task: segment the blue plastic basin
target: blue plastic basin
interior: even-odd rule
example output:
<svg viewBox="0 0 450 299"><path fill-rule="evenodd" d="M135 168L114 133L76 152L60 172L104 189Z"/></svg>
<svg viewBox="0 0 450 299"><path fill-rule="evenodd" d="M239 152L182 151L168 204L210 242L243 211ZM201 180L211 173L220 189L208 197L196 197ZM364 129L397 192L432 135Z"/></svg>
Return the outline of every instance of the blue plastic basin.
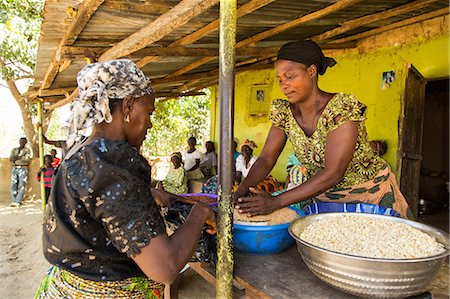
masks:
<svg viewBox="0 0 450 299"><path fill-rule="evenodd" d="M234 247L237 251L241 252L259 254L273 254L281 252L287 249L293 245L295 241L290 235L288 231L289 223L273 225L260 225L262 226L248 225L234 224ZM290 208L296 211L299 216L304 216L304 213L295 208Z"/></svg>

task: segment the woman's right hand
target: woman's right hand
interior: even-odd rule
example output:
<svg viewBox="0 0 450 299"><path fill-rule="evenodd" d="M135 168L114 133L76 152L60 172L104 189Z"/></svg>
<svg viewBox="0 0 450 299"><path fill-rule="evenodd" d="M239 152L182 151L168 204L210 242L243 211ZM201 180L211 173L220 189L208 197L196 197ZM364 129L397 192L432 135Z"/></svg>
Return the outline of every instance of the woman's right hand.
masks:
<svg viewBox="0 0 450 299"><path fill-rule="evenodd" d="M196 203L192 209L198 211L196 210L200 210L201 216L202 214L205 218L204 223L206 227L206 232L212 235L216 233L217 232L217 228L216 217L214 210L210 207L206 205Z"/></svg>

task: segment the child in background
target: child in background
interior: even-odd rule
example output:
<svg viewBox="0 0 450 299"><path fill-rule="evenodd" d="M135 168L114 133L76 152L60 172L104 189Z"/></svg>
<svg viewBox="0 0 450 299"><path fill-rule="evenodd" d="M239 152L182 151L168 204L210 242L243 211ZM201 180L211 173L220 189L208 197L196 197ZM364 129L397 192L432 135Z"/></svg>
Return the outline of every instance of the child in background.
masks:
<svg viewBox="0 0 450 299"><path fill-rule="evenodd" d="M44 166L40 168L37 174L37 179L39 183L41 180L41 174L43 173L44 184L46 196L46 199L48 199L50 194L51 187L51 183L54 171L55 168L52 165L53 159L51 155L45 155L44 158Z"/></svg>

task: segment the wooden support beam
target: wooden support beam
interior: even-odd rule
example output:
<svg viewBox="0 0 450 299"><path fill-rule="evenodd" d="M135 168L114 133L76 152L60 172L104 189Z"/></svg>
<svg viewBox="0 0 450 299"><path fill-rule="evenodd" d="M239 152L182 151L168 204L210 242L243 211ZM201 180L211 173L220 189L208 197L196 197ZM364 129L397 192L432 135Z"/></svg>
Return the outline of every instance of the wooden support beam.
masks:
<svg viewBox="0 0 450 299"><path fill-rule="evenodd" d="M98 8L105 0L84 0L80 5L75 16L69 25L60 42L54 56L53 56L52 60L47 68L43 81L42 81L40 89L46 89L50 87L56 76L59 70L60 64L60 51L62 46L68 45L72 45L76 40L91 17L95 12Z"/></svg>
<svg viewBox="0 0 450 299"><path fill-rule="evenodd" d="M356 4L362 0L340 0L324 8L311 13L300 17L296 19L271 29L265 31L243 40L237 43L236 46L238 48L250 45L285 31L294 27L296 27L307 22L315 20L348 7Z"/></svg>
<svg viewBox="0 0 450 299"><path fill-rule="evenodd" d="M416 10L425 7L434 2L439 0L417 0L417 1L396 7L392 9L386 10L382 12L369 15L342 23L340 27L336 28L315 36L310 39L317 41L323 41L343 33L370 23L376 22L382 20L401 14Z"/></svg>
<svg viewBox="0 0 450 299"><path fill-rule="evenodd" d="M329 14L334 13L349 6L354 5L362 0L340 0L324 8L294 20L274 28L260 33L236 43L236 48L241 48L246 46L255 44L257 42L299 25L322 17ZM184 67L179 70L168 75L170 79L170 77L175 77L181 75L194 69L215 59L215 57L211 58L207 58L205 57Z"/></svg>
<svg viewBox="0 0 450 299"><path fill-rule="evenodd" d="M217 19L200 29L170 44L169 47L173 47L182 46L186 45L191 44L200 39L206 35L218 29L219 27L219 19ZM275 0L253 0L243 5L237 9L237 16L238 18L246 15L274 1ZM137 65L140 67L145 66L147 63L156 61L158 61L152 58L147 60L145 56L142 60L138 61Z"/></svg>
<svg viewBox="0 0 450 299"><path fill-rule="evenodd" d="M329 42L332 44L339 44L361 39L379 34L388 31L405 26L423 21L434 18L444 15L449 14L449 9L450 8L446 7L441 9L410 18L408 19L393 23L386 26L381 27L371 30L357 34L344 38L336 40Z"/></svg>
<svg viewBox="0 0 450 299"><path fill-rule="evenodd" d="M167 76L163 78L158 78L152 79L152 83L154 87L162 84L174 82L185 82L198 79L213 78L217 77L219 73L219 69L217 68L210 71L205 72L201 72L193 74L184 74L179 76L168 78ZM271 57L273 58L266 59L254 64L247 66L243 66L236 68L236 72L248 71L249 70L263 69L273 67L272 63L275 59L275 57Z"/></svg>
<svg viewBox="0 0 450 299"><path fill-rule="evenodd" d="M204 27L170 44L170 47L182 46L186 45L191 44L219 28L219 18ZM256 10L273 2L275 0L253 0L241 6L237 9L236 14L237 18L242 17Z"/></svg>
<svg viewBox="0 0 450 299"><path fill-rule="evenodd" d="M140 68L141 68L147 64L151 62L157 61L161 58L158 56L147 56L145 57L137 62L136 61L136 65Z"/></svg>
<svg viewBox="0 0 450 299"><path fill-rule="evenodd" d="M77 95L78 97L78 88L76 88L71 94L64 99L57 102L53 104L46 107L44 107L48 110L52 110L63 106L73 101L73 100Z"/></svg>
<svg viewBox="0 0 450 299"><path fill-rule="evenodd" d="M60 56L61 60L69 60L82 59L86 57L93 58L97 58L107 50L109 48L99 47L80 47L66 46L62 46L60 52Z"/></svg>
<svg viewBox="0 0 450 299"><path fill-rule="evenodd" d="M196 48L174 47L147 47L132 54L131 57L140 57L144 56L144 59L148 59L155 61L157 56L174 56L178 57L183 56L199 57L203 56L218 57L219 48ZM70 60L88 57L97 57L107 49L102 47L68 47L66 46L61 48L61 60ZM280 47L245 47L247 48L236 49L236 56L252 56L275 55ZM336 48L349 47L349 43L344 45L331 45L332 48ZM155 59L150 59L151 57L155 57Z"/></svg>
<svg viewBox="0 0 450 299"><path fill-rule="evenodd" d="M159 98L168 98L166 99L176 98L184 96L195 96L204 95L207 93L198 91L194 91L192 92L156 92L156 97Z"/></svg>
<svg viewBox="0 0 450 299"><path fill-rule="evenodd" d="M206 11L213 6L217 4L219 0L183 0L167 12L145 27L126 38L108 50L100 56L99 61L104 61L125 56L135 52L159 40L177 28L182 26L195 17Z"/></svg>
<svg viewBox="0 0 450 299"><path fill-rule="evenodd" d="M43 97L47 97L61 95L65 95L65 94L73 92L74 89L75 91L75 87L70 87L66 88L50 89L42 90L38 90L31 93L27 95L30 98Z"/></svg>
<svg viewBox="0 0 450 299"><path fill-rule="evenodd" d="M106 7L111 8L117 11L133 12L133 13L137 12L149 14L163 14L172 8L167 1L156 0L146 1L141 1L134 3L129 1L117 0L107 0L103 6Z"/></svg>

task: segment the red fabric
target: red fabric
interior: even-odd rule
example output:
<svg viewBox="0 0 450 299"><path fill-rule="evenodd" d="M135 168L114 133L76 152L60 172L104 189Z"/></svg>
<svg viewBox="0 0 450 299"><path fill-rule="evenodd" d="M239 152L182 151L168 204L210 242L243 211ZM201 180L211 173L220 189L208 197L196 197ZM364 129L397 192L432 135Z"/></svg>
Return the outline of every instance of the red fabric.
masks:
<svg viewBox="0 0 450 299"><path fill-rule="evenodd" d="M61 159L60 159L56 157L54 157L51 164L55 169L61 162Z"/></svg>
<svg viewBox="0 0 450 299"><path fill-rule="evenodd" d="M43 171L44 177L44 187L49 188L51 188L51 183L54 170L53 166L48 168L45 168L44 173ZM37 179L39 183L41 180L41 176L39 175L37 175Z"/></svg>

